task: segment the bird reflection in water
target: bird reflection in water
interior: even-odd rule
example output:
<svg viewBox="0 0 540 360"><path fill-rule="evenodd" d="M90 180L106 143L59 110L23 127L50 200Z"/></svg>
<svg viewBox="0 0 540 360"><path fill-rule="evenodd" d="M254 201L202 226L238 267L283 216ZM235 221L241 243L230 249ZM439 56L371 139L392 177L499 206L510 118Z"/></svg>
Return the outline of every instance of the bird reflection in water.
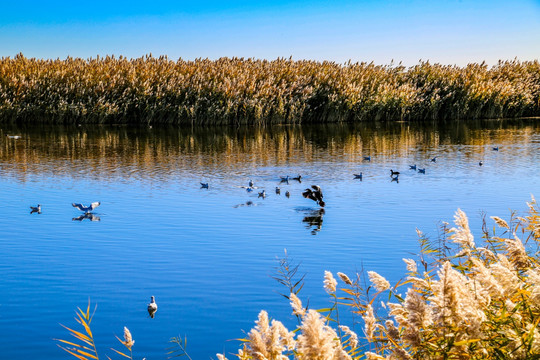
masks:
<svg viewBox="0 0 540 360"><path fill-rule="evenodd" d="M315 235L321 230L323 222L323 215L325 214L325 210L321 208L320 209L312 210L303 218L302 222L306 223L306 228L311 229L311 235Z"/></svg>
<svg viewBox="0 0 540 360"><path fill-rule="evenodd" d="M100 221L100 217L92 213L86 213L76 217L72 218L72 221L82 221L86 219L90 220L91 221Z"/></svg>
<svg viewBox="0 0 540 360"><path fill-rule="evenodd" d="M257 206L257 204L252 201L246 201L248 202L244 203L233 206L235 208L246 206Z"/></svg>

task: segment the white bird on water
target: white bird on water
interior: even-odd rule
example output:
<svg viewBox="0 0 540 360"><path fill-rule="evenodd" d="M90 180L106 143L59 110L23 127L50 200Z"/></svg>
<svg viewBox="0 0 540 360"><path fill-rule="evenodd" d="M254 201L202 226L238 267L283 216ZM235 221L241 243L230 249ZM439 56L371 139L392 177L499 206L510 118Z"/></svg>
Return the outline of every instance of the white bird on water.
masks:
<svg viewBox="0 0 540 360"><path fill-rule="evenodd" d="M77 203L73 203L72 206L77 208L82 211L86 213L88 213L92 211L99 206L100 206L100 202L94 202L89 206L85 206L81 204Z"/></svg>
<svg viewBox="0 0 540 360"><path fill-rule="evenodd" d="M151 318L154 318L156 312L158 307L155 301L155 297L153 296L151 296L151 301L148 305L147 310L148 308L148 312Z"/></svg>

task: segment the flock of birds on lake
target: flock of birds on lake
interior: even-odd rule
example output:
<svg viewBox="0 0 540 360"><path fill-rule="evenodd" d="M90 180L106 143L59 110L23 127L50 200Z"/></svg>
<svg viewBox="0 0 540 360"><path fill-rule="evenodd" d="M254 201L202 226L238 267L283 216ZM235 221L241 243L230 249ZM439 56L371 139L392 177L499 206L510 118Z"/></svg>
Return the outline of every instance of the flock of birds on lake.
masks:
<svg viewBox="0 0 540 360"><path fill-rule="evenodd" d="M322 223L322 216L324 212L325 203L323 199L323 193L321 187L317 185L311 185L311 187L306 189L302 192L302 196L307 199L314 201L317 205L321 207L313 216L307 216L304 220L310 224L318 227L314 232L320 230ZM81 221L87 219L94 221L99 221L99 217L91 213L102 203L98 202L94 202L87 206L80 203L74 203L71 205L84 213L72 219ZM147 310L150 317L154 318L158 307L154 296L151 296L151 301L147 306ZM302 175L292 176L288 176L280 177L280 183L284 183L289 184L290 181L302 182ZM247 186L240 186L250 193L258 189L250 178ZM400 172L390 169L391 182L399 182ZM420 168L415 164L409 166L409 170L414 170L421 174L426 174L426 168ZM30 206L31 214L36 213L41 214L42 210L40 203L36 206ZM266 192L263 188L258 194L258 198L266 198ZM363 175L361 171L359 174L353 174L354 178L363 181ZM200 183L202 189L210 189L209 183L204 183ZM371 162L371 156L364 156L362 161ZM277 195L281 194L280 186L276 186L275 191ZM429 162L437 162L438 156L434 156ZM290 192L286 190L285 195L288 199L290 196ZM492 147L492 151L499 151L499 147ZM483 161L479 161L478 165L483 167ZM16 136L8 136L14 139L21 138Z"/></svg>

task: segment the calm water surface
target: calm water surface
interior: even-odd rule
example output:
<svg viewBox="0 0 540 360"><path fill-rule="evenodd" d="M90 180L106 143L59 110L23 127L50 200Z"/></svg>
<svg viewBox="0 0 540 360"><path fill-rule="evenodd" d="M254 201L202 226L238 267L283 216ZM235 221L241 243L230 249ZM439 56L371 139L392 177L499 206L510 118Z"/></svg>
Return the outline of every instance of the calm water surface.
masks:
<svg viewBox="0 0 540 360"><path fill-rule="evenodd" d="M540 123L533 121L438 125L385 124L354 126L281 127L264 129L196 129L105 127L20 127L0 124L0 352L5 359L58 359L71 357L58 348L52 339L69 337L59 323L75 328L75 307L85 307L89 299L98 306L92 325L100 354L118 358L108 349L121 347L113 335L121 336L126 325L135 337L134 358L165 359L171 336L188 336L188 351L193 359L215 359L215 352L236 352L239 342L227 340L244 337L262 308L291 328L296 324L286 300L278 294L287 291L271 278L285 250L307 276L300 298L315 308L329 305L322 286L324 270L352 275L362 268L376 271L395 282L406 270L401 259L417 252L416 227L436 239L440 221L451 221L458 206L468 214L472 228L479 233L483 213L508 218L511 209L523 213L532 193L540 197ZM323 214L313 201L301 197L301 191L313 183L322 187L327 205ZM88 203L102 201L94 213L101 221L73 220L81 213L70 205L74 202ZM145 308L153 294L160 308L152 320ZM302 182L279 183L280 176L302 174ZM250 194L243 188L251 178L259 189ZM42 214L29 214L29 205L42 204ZM390 169L401 171L399 182L391 182ZM425 175L408 169L413 163L427 170ZM269 194L264 200L256 195L262 188ZM209 182L209 189L201 189L199 182ZM352 178L362 171L363 181ZM281 196L274 193L275 186L281 187ZM23 138L14 140L5 135L19 135ZM372 162L362 161L369 154Z"/></svg>

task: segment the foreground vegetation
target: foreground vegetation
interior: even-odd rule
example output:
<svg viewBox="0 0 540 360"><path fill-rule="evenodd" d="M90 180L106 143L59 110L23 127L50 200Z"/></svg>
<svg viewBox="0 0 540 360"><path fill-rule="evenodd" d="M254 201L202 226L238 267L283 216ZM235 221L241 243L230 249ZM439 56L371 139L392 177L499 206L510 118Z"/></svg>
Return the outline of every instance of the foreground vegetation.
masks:
<svg viewBox="0 0 540 360"><path fill-rule="evenodd" d="M286 258L282 260L276 279L287 288L293 314L298 318L298 326L292 332L277 320L270 321L267 311L261 311L255 326L250 332L236 355L217 354L219 360L235 357L242 360L341 360L364 359L374 360L439 359L540 359L540 210L533 197L527 214L522 217L513 214L508 222L498 217L492 217L496 225L491 232L484 221L483 229L483 246L477 246L469 227L466 215L459 208L455 216L455 226L451 228L443 223L443 237L432 242L419 231L420 251L417 260L403 258L407 272L406 277L393 286L381 275L375 272L367 272L371 284L365 284L362 273L351 277L343 273L337 273L342 287L330 272L325 272L324 287L330 297L332 306L326 309L308 309L303 305L300 294L304 278ZM89 307L85 312L79 309L78 320L85 330L85 334L69 329L79 343L60 340L60 346L79 359L98 359L89 325L91 320ZM129 331L124 329L124 340L118 339L130 353L113 350L128 358L134 357L131 352L134 342ZM362 321L347 326L340 321L347 309L359 315ZM171 354L178 356L187 355L183 339L173 338L174 347Z"/></svg>
<svg viewBox="0 0 540 360"><path fill-rule="evenodd" d="M197 124L202 125L328 122L374 120L428 120L502 118L540 116L540 64L537 60L530 62L504 61L490 68L485 64L470 64L466 67L448 66L424 62L412 67L358 63L339 64L331 62L299 61L279 59L273 61L231 58L222 58L218 60L172 61L165 57L155 58L151 56L135 59L109 57L92 59L39 60L25 58L22 54L12 58L0 58L0 118L4 120L17 120L32 122L76 123L80 122Z"/></svg>

